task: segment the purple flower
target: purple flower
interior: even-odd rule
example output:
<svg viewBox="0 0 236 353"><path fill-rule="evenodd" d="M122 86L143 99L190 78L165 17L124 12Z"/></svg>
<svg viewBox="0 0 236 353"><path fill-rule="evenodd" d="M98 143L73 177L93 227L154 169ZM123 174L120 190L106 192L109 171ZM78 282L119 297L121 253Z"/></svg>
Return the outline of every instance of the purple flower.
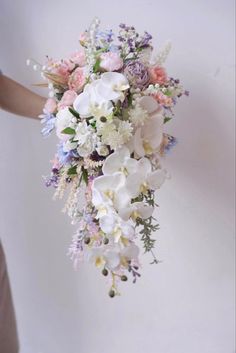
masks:
<svg viewBox="0 0 236 353"><path fill-rule="evenodd" d="M105 43L106 44L111 43L113 40L114 35L112 31L113 30L106 30L104 31L98 31L96 34L96 39L99 47L103 47Z"/></svg>
<svg viewBox="0 0 236 353"><path fill-rule="evenodd" d="M129 81L133 87L142 89L148 86L150 79L148 71L144 64L137 60L132 60L127 63L125 67L124 72Z"/></svg>
<svg viewBox="0 0 236 353"><path fill-rule="evenodd" d="M145 30L143 37L142 35L141 40L138 46L140 48L145 48L149 46L152 39L152 35L151 35L147 32Z"/></svg>

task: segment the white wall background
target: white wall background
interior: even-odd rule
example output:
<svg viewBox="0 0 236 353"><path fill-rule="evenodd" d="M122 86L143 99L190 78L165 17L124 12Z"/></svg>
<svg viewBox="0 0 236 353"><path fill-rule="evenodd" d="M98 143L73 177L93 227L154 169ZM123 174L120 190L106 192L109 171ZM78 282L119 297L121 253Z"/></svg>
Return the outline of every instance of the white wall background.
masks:
<svg viewBox="0 0 236 353"><path fill-rule="evenodd" d="M33 57L42 62L46 54L60 58L77 48L79 34L90 22L95 15L99 16L105 28L117 27L120 21L135 25L139 31L147 30L155 35L154 45L162 45L166 39L171 39L174 45L167 63L168 72L174 76L179 77L191 94L189 98L182 98L176 110L176 118L169 126L169 131L179 138L179 144L165 162L173 177L158 194L160 208L157 215L162 228L158 233L158 254L163 263L157 266L149 266L150 257L144 257L143 276L137 284L122 285L122 296L112 300L107 296L104 279L94 267L84 266L75 274L66 253L72 231L68 218L61 213L62 204L50 200L54 191L44 188L41 176L49 171L49 160L54 154L56 139L42 140L39 123L0 112L0 159L0 202L1 206L0 235L5 246L17 315L22 353L234 353L234 229L233 225L234 217L234 50L233 44L234 10L233 0L193 0L165 1L149 0L101 1L11 0L0 0L0 66L5 73L27 86L39 81L39 77L24 65L26 58Z"/></svg>

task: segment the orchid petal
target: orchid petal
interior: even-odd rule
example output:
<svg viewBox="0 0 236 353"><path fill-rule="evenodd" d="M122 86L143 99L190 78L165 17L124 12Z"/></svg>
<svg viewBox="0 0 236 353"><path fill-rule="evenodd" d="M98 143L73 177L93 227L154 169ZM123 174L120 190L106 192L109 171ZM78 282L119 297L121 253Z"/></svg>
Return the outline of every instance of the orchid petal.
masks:
<svg viewBox="0 0 236 353"><path fill-rule="evenodd" d="M162 185L164 182L166 178L166 171L164 170L158 169L160 170L157 170L148 175L147 180L149 186L154 190L159 189Z"/></svg>
<svg viewBox="0 0 236 353"><path fill-rule="evenodd" d="M148 112L149 114L153 113L158 110L159 106L157 102L153 97L149 96L144 96L140 98L139 103L141 107L142 108Z"/></svg>
<svg viewBox="0 0 236 353"><path fill-rule="evenodd" d="M79 116L86 118L91 116L90 105L90 96L88 92L84 91L84 92L78 95L73 104L74 109L81 115Z"/></svg>

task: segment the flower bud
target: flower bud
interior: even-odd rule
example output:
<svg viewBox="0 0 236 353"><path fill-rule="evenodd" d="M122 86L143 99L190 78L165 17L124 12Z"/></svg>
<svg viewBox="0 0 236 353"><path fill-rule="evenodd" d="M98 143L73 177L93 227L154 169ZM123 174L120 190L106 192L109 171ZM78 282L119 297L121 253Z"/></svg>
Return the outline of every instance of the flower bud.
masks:
<svg viewBox="0 0 236 353"><path fill-rule="evenodd" d="M108 275L108 271L105 267L102 271L102 273L105 277L106 276Z"/></svg>
<svg viewBox="0 0 236 353"><path fill-rule="evenodd" d="M109 292L109 295L112 299L115 295L115 292L112 288Z"/></svg>
<svg viewBox="0 0 236 353"><path fill-rule="evenodd" d="M89 244L91 239L89 238L91 237L86 237L84 240L84 242L87 246Z"/></svg>

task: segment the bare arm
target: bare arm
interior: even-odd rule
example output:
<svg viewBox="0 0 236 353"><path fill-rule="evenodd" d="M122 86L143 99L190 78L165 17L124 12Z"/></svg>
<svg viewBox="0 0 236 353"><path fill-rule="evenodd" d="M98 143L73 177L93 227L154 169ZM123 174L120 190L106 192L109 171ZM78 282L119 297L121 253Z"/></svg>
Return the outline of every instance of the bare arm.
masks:
<svg viewBox="0 0 236 353"><path fill-rule="evenodd" d="M42 112L44 106L46 102L46 98L42 97L26 88L21 85L15 81L5 76L0 74L0 108L15 114L23 116L37 119Z"/></svg>

